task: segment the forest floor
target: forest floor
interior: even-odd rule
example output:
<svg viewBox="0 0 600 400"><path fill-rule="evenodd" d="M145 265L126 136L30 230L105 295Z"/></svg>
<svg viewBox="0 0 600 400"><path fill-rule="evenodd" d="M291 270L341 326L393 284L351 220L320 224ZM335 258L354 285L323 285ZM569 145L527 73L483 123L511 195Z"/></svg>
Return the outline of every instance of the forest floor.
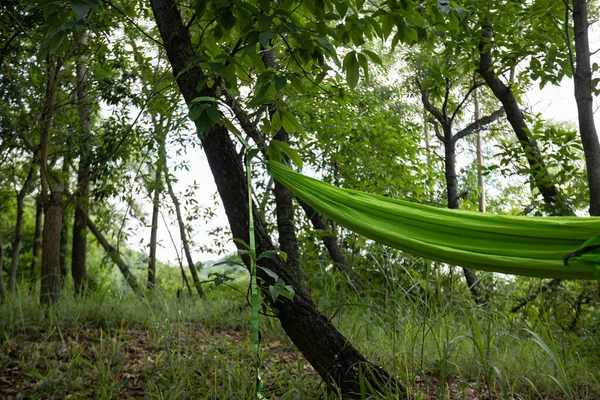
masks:
<svg viewBox="0 0 600 400"><path fill-rule="evenodd" d="M39 398L54 399L150 399L160 392L165 398L234 399L245 391L250 399L252 394L242 388L243 382L230 382L240 377L226 376L237 370L248 379L246 383L251 387L253 359L251 355L249 331L234 327L206 327L202 322L171 323L169 338L158 337L153 329L142 326L111 325L105 322L101 324L89 323L44 331L27 328L4 341L0 361L0 398L10 400ZM320 378L300 353L287 338L270 337L262 345L262 366L265 396L272 399L294 399L317 398L323 390ZM482 385L469 385L456 381L449 381L448 396L452 399L481 399L502 398L501 392L491 393ZM198 367L209 369L190 376L198 375L198 381L210 382L208 386L195 385L190 386L172 385L175 373L171 368L177 369L183 362L185 370L179 374L190 374L190 357L198 360ZM416 377L411 390L422 395L423 399L436 398L439 393L439 376ZM218 358L212 366L206 358ZM220 367L224 364L230 364L224 369ZM240 348L247 349L240 354Z"/></svg>
<svg viewBox="0 0 600 400"><path fill-rule="evenodd" d="M54 309L44 310L39 307L36 297L0 305L0 399L14 400L23 399L254 399L254 359L250 331L250 311L244 297L232 297L222 293L206 300L181 302L171 298L155 300L90 298L82 300L70 298ZM366 336L342 326L345 332L366 356L398 375L414 399L563 399L565 392L535 380L529 387L523 385L519 370L511 370L509 365L525 365L525 361L517 358L514 364L497 365L506 375L492 373L487 385L481 374L470 374L466 365L457 358L448 359L443 370L439 359L434 358L427 367L415 369L414 355L402 349L386 352L384 345L367 332ZM286 336L275 320L263 318L261 324L261 372L264 385L263 393L267 399L339 399L338 394L326 391L322 380ZM570 398L577 399L595 399L594 390ZM548 367L538 362L543 371L549 371Z"/></svg>

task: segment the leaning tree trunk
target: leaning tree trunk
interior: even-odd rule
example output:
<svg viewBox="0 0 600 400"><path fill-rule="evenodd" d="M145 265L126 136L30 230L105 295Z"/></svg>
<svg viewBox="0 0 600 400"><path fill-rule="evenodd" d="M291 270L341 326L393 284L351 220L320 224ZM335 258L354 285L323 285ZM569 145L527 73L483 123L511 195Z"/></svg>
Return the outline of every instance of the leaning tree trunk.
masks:
<svg viewBox="0 0 600 400"><path fill-rule="evenodd" d="M286 265L293 274L298 282L302 283L302 272L300 268L300 261L299 246L296 231L295 223L293 195L288 189L277 181L275 181L274 188L274 192L276 208L277 226L278 230L280 247L287 255ZM277 68L272 49L268 51L263 48L262 55L262 60L266 68ZM287 132L282 126L273 139L289 144L289 137L292 132ZM275 105L268 108L271 118L277 110ZM284 156L282 161L289 164L289 160Z"/></svg>
<svg viewBox="0 0 600 400"><path fill-rule="evenodd" d="M135 294L141 294L141 289L135 277L131 272L129 267L122 258L117 249L110 245L104 236L91 220L87 214L86 219L87 226L100 244L108 254L112 261L116 264L123 275L126 281Z"/></svg>
<svg viewBox="0 0 600 400"><path fill-rule="evenodd" d="M357 290L362 290L363 287L358 276L350 266L335 236L326 225L321 215L315 210L307 204L296 198L299 204L304 211L308 219L312 222L313 226L319 233L326 248L331 257L335 267L350 277L352 283ZM225 102L232 110L241 127L255 142L259 148L265 148L264 136L254 124L252 124L247 114L236 99L227 92L225 95ZM265 156L267 152L263 150Z"/></svg>
<svg viewBox="0 0 600 400"><path fill-rule="evenodd" d="M492 41L492 27L487 23L482 26L482 36L479 45L480 56L479 73L495 96L503 105L508 120L520 143L531 170L531 177L542 196L549 212L554 215L574 215L574 213L561 197L556 187L552 182L546 166L536 141L531 139L528 126L518 103L510 88L503 83L495 74L491 50L483 51L486 45Z"/></svg>
<svg viewBox="0 0 600 400"><path fill-rule="evenodd" d="M600 145L594 121L594 115L592 91L592 71L590 65L590 54L588 34L589 29L588 16L588 6L586 0L573 0L573 16L576 59L576 67L573 75L575 90L575 96L578 112L579 129L584 151L590 196L590 216L600 216Z"/></svg>
<svg viewBox="0 0 600 400"><path fill-rule="evenodd" d="M364 377L374 389L383 389L384 384L394 380L387 372L369 363L335 327L327 317L320 313L306 291L298 284L280 259L261 259L261 264L274 272L287 283L293 285L296 293L293 300L284 299L281 295L273 305L283 328L294 343L324 380L335 383L346 397L360 397L361 385L357 376L358 370L362 364L363 371L367 365L373 370L373 374L366 373ZM225 127L214 126L208 133L201 135L201 141L231 227L232 236L248 242L249 214L246 180L242 162ZM179 87L187 103L200 95L216 97L214 92L205 87L199 93L196 89L203 76L202 72L197 65L188 65L188 60L194 53L187 28L183 24L178 8L173 0L151 0L151 6L170 62ZM256 247L258 254L274 248L270 238L263 227L254 207ZM259 268L258 275L269 284L273 280Z"/></svg>
<svg viewBox="0 0 600 400"><path fill-rule="evenodd" d="M204 293L199 278L191 253L184 220L182 216L180 204L178 199L174 191L170 177L166 160L166 151L164 142L162 142L159 149L162 160L162 165L165 171L165 181L169 195L175 208L179 229L181 239L187 263L197 292L200 297L204 297ZM182 268L183 277L185 273Z"/></svg>
<svg viewBox="0 0 600 400"><path fill-rule="evenodd" d="M80 125L78 141L79 155L79 161L77 175L77 196L75 200L75 209L72 233L71 270L75 293L82 294L87 281L87 222L86 217L89 206L90 177L91 135L91 113L88 88L88 62L84 51L87 43L87 30L83 30L79 38L79 44L83 49L76 61L76 95Z"/></svg>
<svg viewBox="0 0 600 400"><path fill-rule="evenodd" d="M44 224L42 242L41 286L40 293L40 303L44 305L50 305L55 304L58 300L61 286L60 263L60 245L63 210L63 195L61 183L55 183L54 188L45 206Z"/></svg>
<svg viewBox="0 0 600 400"><path fill-rule="evenodd" d="M346 257L338 243L335 234L333 234L323 219L322 215L320 214L309 205L300 199L296 199L304 211L307 217L311 222L314 228L318 233L322 240L337 270L346 275L356 290L362 292L364 289L359 276L349 264Z"/></svg>
<svg viewBox="0 0 600 400"><path fill-rule="evenodd" d="M34 167L31 166L25 181L21 189L17 195L17 211L15 227L15 234L12 246L11 262L9 271L8 290L12 293L16 288L16 282L19 259L20 252L22 244L22 234L24 210L24 199L30 188L34 174Z"/></svg>

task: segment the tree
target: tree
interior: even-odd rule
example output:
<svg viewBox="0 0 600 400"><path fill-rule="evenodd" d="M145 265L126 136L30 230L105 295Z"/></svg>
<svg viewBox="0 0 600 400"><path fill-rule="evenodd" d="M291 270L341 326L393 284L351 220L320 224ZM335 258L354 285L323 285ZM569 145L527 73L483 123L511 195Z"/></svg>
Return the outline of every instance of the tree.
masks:
<svg viewBox="0 0 600 400"><path fill-rule="evenodd" d="M370 364L366 360L339 332L324 315L320 313L308 295L289 273L280 259L267 259L263 265L274 272L287 283L291 284L296 292L293 301L280 297L271 305L276 311L282 326L291 339L323 378L338 385L343 393L348 396L360 393L359 382L353 377L358 365L370 365L374 373L365 375L375 388L382 388L382 381L391 379L386 372ZM225 127L215 126L207 130L197 118L196 125L201 137L202 144L228 217L233 236L248 242L249 211L255 213L255 224L256 246L259 254L274 249L270 239L264 230L255 210L249 210L247 202L247 189L243 167ZM189 61L194 53L188 30L184 25L178 7L170 0L152 0L151 5L160 33L179 88L188 104L200 96L215 98L215 90L206 84L206 78L201 68L196 64L189 65ZM271 278L260 269L258 273L265 282L269 282ZM231 22L232 11L227 7L226 14ZM204 82L198 91L198 82Z"/></svg>
<svg viewBox="0 0 600 400"><path fill-rule="evenodd" d="M590 54L588 34L589 30L588 15L588 0L573 0L573 17L576 60L573 76L575 87L575 96L578 112L579 130L585 155L586 168L590 193L590 216L600 216L600 145L593 117L594 113L592 93L594 89L592 78L592 69L590 63ZM564 6L569 7L567 1ZM567 26L567 40L569 37Z"/></svg>
<svg viewBox="0 0 600 400"><path fill-rule="evenodd" d="M444 160L447 191L447 204L449 209L459 209L459 196L458 181L456 173L456 145L457 141L472 134L477 133L485 126L497 120L504 114L504 110L500 109L487 116L480 118L457 133L453 133L453 124L457 116L462 114L464 105L470 96L481 84L475 81L466 86L466 93L460 101L451 98L453 81L459 74L452 75L453 71L448 74L448 66L453 62L448 62L441 76L428 77L429 83L428 88L419 81L417 82L421 95L421 99L425 109L432 115L437 138L443 143L445 155ZM476 274L472 269L463 267L465 279L477 303L484 303L483 287ZM437 88L445 88L441 107L437 107L432 103L428 89L433 84ZM425 71L425 76L433 74ZM439 131L438 123L442 128L442 132ZM433 70L440 70L439 66ZM449 110L449 106L454 108Z"/></svg>

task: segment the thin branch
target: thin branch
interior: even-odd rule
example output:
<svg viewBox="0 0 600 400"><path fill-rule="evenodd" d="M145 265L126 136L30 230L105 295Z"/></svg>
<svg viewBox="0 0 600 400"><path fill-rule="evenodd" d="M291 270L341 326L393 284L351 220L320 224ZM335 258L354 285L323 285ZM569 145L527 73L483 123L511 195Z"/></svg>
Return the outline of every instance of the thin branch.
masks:
<svg viewBox="0 0 600 400"><path fill-rule="evenodd" d="M442 107L442 112L444 116L445 119L447 119L448 112L447 111L449 99L450 92L450 88L451 84L449 79L447 77L445 80L446 84L445 86L444 101Z"/></svg>
<svg viewBox="0 0 600 400"><path fill-rule="evenodd" d="M463 107L464 104L468 99L473 91L482 86L486 84L485 83L484 81L478 83L476 82L473 84L457 107L450 118L450 119L451 124L458 113Z"/></svg>
<svg viewBox="0 0 600 400"><path fill-rule="evenodd" d="M451 138L454 143L464 137L471 134L476 132L485 126L495 121L501 117L504 113L504 108L502 107L491 114L487 116L483 117L469 125L465 128L456 134Z"/></svg>
<svg viewBox="0 0 600 400"><path fill-rule="evenodd" d="M136 27L144 36L161 47L164 47L164 44L158 40L152 37L147 33L134 21L115 5L109 0L102 0L103 2L113 8L120 14L130 23Z"/></svg>
<svg viewBox="0 0 600 400"><path fill-rule="evenodd" d="M575 65L573 52L570 35L569 30L569 9L568 2L564 1L563 2L565 5L565 19L564 26L566 38L565 40L567 45L569 56L569 61L571 68L572 75L576 73L575 69Z"/></svg>

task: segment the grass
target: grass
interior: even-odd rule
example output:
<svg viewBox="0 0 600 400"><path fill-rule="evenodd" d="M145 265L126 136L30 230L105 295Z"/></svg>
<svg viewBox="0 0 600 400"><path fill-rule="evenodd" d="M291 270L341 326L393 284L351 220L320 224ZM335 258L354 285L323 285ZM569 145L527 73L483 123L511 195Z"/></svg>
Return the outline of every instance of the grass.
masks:
<svg viewBox="0 0 600 400"><path fill-rule="evenodd" d="M0 306L0 397L51 398L138 399L253 399L253 356L250 334L250 314L245 298L237 291L223 286L208 292L204 301L187 298L177 299L157 289L153 296L143 299L100 291L80 300L67 293L56 307L44 310L39 307L36 297L23 290ZM593 330L582 329L577 335L553 328L550 321L541 319L528 328L512 315L496 312L492 308L478 307L461 297L407 300L406 293L398 289L381 301L373 297L361 297L332 288L320 292L316 299L321 308L367 357L399 377L415 399L600 399L600 363L598 349L600 342ZM273 399L338 399L337 393L326 392L320 379L290 342L277 323L264 317L261 322L264 395ZM234 283L244 292L245 281Z"/></svg>

